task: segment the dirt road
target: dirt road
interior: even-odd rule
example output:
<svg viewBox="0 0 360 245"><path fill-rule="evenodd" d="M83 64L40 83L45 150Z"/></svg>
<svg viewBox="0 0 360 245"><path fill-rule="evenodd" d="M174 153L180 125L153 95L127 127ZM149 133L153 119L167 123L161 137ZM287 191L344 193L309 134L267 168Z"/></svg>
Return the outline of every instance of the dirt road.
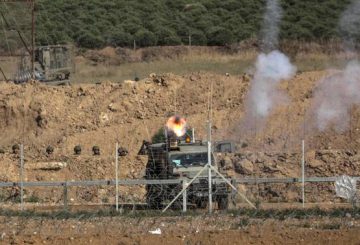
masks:
<svg viewBox="0 0 360 245"><path fill-rule="evenodd" d="M232 214L223 214L217 213L212 216L204 215L169 217L124 217L120 216L114 217L102 217L84 218L81 214L78 218L64 219L60 217L52 218L20 217L0 217L1 244L130 244L203 244L327 244L360 244L360 238L360 216L354 216L348 215L342 218L318 217L311 216L299 218L271 219L249 218ZM150 234L151 230L162 234Z"/></svg>

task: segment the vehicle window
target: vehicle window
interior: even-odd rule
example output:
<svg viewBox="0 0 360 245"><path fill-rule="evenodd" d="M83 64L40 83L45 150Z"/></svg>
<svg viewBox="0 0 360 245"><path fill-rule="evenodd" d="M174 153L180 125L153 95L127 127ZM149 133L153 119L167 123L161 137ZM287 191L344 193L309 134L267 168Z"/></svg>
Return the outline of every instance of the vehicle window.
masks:
<svg viewBox="0 0 360 245"><path fill-rule="evenodd" d="M201 166L205 165L208 161L207 153L205 152L203 153L198 153L180 154L172 155L170 159L172 164L176 165L177 166L186 166L184 167L191 166Z"/></svg>
<svg viewBox="0 0 360 245"><path fill-rule="evenodd" d="M173 159L172 162L174 164L177 166L181 166L181 160L179 159Z"/></svg>

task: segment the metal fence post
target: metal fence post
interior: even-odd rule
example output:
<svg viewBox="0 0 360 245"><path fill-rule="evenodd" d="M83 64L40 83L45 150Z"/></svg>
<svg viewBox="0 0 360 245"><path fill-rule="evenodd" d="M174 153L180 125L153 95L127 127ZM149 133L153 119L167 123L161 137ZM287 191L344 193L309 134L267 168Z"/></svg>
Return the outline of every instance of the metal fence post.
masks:
<svg viewBox="0 0 360 245"><path fill-rule="evenodd" d="M67 211L68 209L68 186L67 182L64 182L63 196L64 200L64 210Z"/></svg>
<svg viewBox="0 0 360 245"><path fill-rule="evenodd" d="M304 209L305 205L305 143L303 139L302 142L302 162L301 160L302 166L302 206Z"/></svg>
<svg viewBox="0 0 360 245"><path fill-rule="evenodd" d="M209 192L208 194L209 198L208 203L209 201L209 212L211 215L212 211L212 207L213 205L212 198L212 179L211 172L212 170L210 166L211 166L209 162L208 167L208 184Z"/></svg>
<svg viewBox="0 0 360 245"><path fill-rule="evenodd" d="M116 167L115 165L116 177L116 199L115 197L116 203L116 211L119 211L119 188L118 184L119 186L118 175L118 142L116 142L115 159L115 163Z"/></svg>
<svg viewBox="0 0 360 245"><path fill-rule="evenodd" d="M24 210L24 177L24 149L23 144L20 144L20 192L21 206L21 210Z"/></svg>
<svg viewBox="0 0 360 245"><path fill-rule="evenodd" d="M187 188L186 190L187 184L187 180L185 179L183 179L182 184L182 188L184 189L183 196L183 212L185 213L187 210Z"/></svg>

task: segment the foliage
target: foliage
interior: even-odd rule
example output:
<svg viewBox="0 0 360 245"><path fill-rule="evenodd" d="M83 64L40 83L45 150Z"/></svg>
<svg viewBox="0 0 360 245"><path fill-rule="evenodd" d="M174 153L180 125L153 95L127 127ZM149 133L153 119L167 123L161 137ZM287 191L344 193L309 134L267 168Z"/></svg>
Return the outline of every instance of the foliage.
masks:
<svg viewBox="0 0 360 245"><path fill-rule="evenodd" d="M134 40L136 41L137 45L142 46L140 47L152 46L156 45L157 40L155 34L150 31L149 31L145 29L141 29L135 33L134 36Z"/></svg>
<svg viewBox="0 0 360 245"><path fill-rule="evenodd" d="M102 46L103 46L104 42L103 38L98 34L93 33L89 31L82 31L77 40L77 42L81 47L88 48L98 48Z"/></svg>
<svg viewBox="0 0 360 245"><path fill-rule="evenodd" d="M125 47L133 45L134 39L138 47L158 45L171 45L188 44L190 37L193 45L225 45L234 43L257 36L261 28L262 20L265 4L265 0L152 0L145 1L107 0L90 0L86 1L78 0L67 1L37 0L36 11L36 35L38 44L54 44L72 41L82 48L100 48L108 45ZM341 14L352 0L329 0L325 1L319 0L280 0L284 11L280 35L282 39L290 39L310 41L319 40L328 40L339 36L338 24ZM11 25L16 13L11 12L11 3L1 3L0 8L8 18ZM356 38L360 39L358 31ZM1 21L0 25L5 25Z"/></svg>
<svg viewBox="0 0 360 245"><path fill-rule="evenodd" d="M34 218L57 219L57 220L72 219L77 219L81 220L92 219L95 217L109 217L120 216L133 218L158 217L175 217L179 216L196 217L202 217L204 212L195 210L188 210L185 214L180 212L177 210L170 210L164 213L156 210L138 210L135 212L132 210L126 210L122 213L112 209L88 211L78 211L74 212L60 211L46 212L30 210L20 211L12 209L8 209L0 208L0 215L6 217L20 217L33 219ZM242 217L236 228L246 227L251 223L251 219L274 219L281 220L290 219L307 220L313 217L343 218L350 214L355 220L359 220L358 214L360 210L356 209L339 208L329 209L310 208L308 209L288 209L284 210L268 209L243 209L233 210L224 212L232 217ZM323 224L318 228L327 229L339 229L341 225L336 222L335 223Z"/></svg>
<svg viewBox="0 0 360 245"><path fill-rule="evenodd" d="M32 195L27 199L27 202L33 203L37 203L41 201L41 200L38 196Z"/></svg>

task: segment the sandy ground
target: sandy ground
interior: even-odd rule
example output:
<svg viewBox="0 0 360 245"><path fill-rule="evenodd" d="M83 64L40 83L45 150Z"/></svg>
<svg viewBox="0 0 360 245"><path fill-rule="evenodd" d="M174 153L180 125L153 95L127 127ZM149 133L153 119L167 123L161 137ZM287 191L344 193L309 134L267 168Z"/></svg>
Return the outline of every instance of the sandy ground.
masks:
<svg viewBox="0 0 360 245"><path fill-rule="evenodd" d="M360 244L359 234L360 230L359 218L355 219L350 217L340 219L318 218L311 217L303 219L287 219L283 220L267 219L250 219L232 215L216 214L212 216L204 215L193 217L189 216L179 217L156 217L150 218L138 217L134 218L124 217L93 218L87 219L70 219L66 220L56 219L10 217L0 217L1 244L133 244L235 244ZM157 231L162 234L150 234L150 231Z"/></svg>
<svg viewBox="0 0 360 245"><path fill-rule="evenodd" d="M246 128L240 123L244 113L245 96L249 86L249 79L245 76L231 76L203 73L195 73L184 76L166 75L155 75L137 83L129 82L121 84L108 82L93 84L49 86L34 82L24 85L0 83L0 159L3 169L0 173L0 181L19 181L19 156L12 153L12 145L24 142L25 146L26 181L48 181L114 179L114 148L117 141L128 148L130 154L121 160L120 178L142 178L147 158L136 156L143 140L148 139L162 127L169 116L178 113L186 117L190 126L196 128L197 137L205 139L209 89L213 82L213 131L215 140L231 139L246 147L240 149L240 153L257 152L245 156L246 165L241 155L232 155L228 160L238 174L267 177L299 177L299 166L300 138L305 135L310 161L307 169L308 173L317 176L331 176L345 174L358 174L360 170L359 136L360 130L359 108L354 108L350 129L340 134L331 129L321 132L311 129L311 119L307 120L307 130L304 134L303 126L317 82L326 75L326 71L298 73L291 81L283 81L280 88L289 94L289 103L274 110L265 125L257 125L255 121L251 124L255 127ZM216 216L133 218L118 217L77 219L44 218L0 217L0 243L6 244L204 244L360 244L358 218L330 219L326 217L311 217L299 220L250 219L225 215ZM274 189L264 186L255 190L248 189L248 197L257 192L265 200L275 199L275 201L291 200L299 202L299 188L290 191L280 185ZM102 202L104 197L114 197L114 190L73 188L68 196L78 202ZM62 203L62 190L27 190L27 198L34 194L43 203ZM144 195L144 188L139 187L132 189L122 189L121 192L137 201ZM59 170L38 170L39 162L66 162ZM311 192L313 197L334 197L333 186L329 184L322 192ZM81 156L74 156L73 147L79 144L84 148ZM96 144L101 150L101 156L92 156L91 148ZM44 151L48 145L54 146L54 153L48 156ZM151 235L149 231L160 229L162 235ZM324 149L328 152L316 152Z"/></svg>

